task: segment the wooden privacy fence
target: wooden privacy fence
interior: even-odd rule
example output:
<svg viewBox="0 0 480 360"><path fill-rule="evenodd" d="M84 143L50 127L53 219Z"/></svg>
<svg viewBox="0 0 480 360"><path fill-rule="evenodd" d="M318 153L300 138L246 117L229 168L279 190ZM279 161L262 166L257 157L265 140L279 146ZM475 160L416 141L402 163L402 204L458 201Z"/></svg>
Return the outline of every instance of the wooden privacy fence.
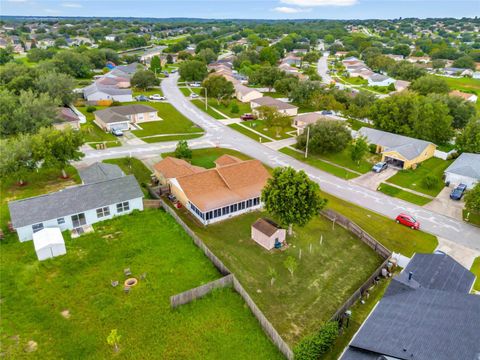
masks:
<svg viewBox="0 0 480 360"><path fill-rule="evenodd" d="M219 288L223 288L232 285L233 279L233 275L231 274L221 278L200 286L170 297L170 305L174 308L188 303L194 300L202 297L208 294L214 289Z"/></svg>
<svg viewBox="0 0 480 360"><path fill-rule="evenodd" d="M143 204L144 208L158 208L162 207L162 204L160 200L158 199L143 199Z"/></svg>

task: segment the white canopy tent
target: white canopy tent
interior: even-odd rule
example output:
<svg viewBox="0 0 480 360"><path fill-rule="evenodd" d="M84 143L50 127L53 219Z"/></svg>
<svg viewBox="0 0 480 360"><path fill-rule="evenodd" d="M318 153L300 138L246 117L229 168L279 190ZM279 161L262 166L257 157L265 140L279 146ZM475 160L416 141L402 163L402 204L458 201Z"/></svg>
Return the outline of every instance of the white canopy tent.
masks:
<svg viewBox="0 0 480 360"><path fill-rule="evenodd" d="M45 228L33 234L33 240L35 249L37 256L40 261L55 257L61 255L66 254L66 249L63 237L60 228Z"/></svg>

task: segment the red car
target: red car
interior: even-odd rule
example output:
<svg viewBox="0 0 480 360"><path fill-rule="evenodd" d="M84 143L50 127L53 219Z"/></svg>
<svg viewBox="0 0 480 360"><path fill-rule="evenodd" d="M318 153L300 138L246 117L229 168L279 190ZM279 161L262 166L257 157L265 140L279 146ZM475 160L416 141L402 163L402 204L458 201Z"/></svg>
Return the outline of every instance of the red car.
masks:
<svg viewBox="0 0 480 360"><path fill-rule="evenodd" d="M255 120L256 117L252 114L251 113L247 113L245 114L244 114L240 117L242 121L251 120Z"/></svg>
<svg viewBox="0 0 480 360"><path fill-rule="evenodd" d="M412 229L417 230L420 228L420 224L414 217L410 215L405 213L400 213L396 218L396 222L400 224L402 224L411 228Z"/></svg>

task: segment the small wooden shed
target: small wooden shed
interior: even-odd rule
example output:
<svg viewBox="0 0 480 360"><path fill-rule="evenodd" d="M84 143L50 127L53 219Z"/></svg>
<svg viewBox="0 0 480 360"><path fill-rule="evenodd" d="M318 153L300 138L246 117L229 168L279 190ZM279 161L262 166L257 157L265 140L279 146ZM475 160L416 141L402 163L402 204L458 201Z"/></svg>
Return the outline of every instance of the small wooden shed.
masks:
<svg viewBox="0 0 480 360"><path fill-rule="evenodd" d="M275 223L269 219L259 218L251 227L251 236L253 240L266 249L270 250L275 247L275 243L283 244L286 238L286 230L281 228Z"/></svg>

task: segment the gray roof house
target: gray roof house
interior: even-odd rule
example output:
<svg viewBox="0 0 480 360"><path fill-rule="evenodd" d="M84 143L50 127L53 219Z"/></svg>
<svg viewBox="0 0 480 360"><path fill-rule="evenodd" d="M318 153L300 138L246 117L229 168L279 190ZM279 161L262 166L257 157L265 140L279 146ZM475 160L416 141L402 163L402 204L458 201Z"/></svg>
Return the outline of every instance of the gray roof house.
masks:
<svg viewBox="0 0 480 360"><path fill-rule="evenodd" d="M119 88L115 86L107 85L102 85L96 82L88 86L83 89L83 94L84 98L88 101L94 101L109 100L123 102L129 102L133 101L132 90L130 89Z"/></svg>
<svg viewBox="0 0 480 360"><path fill-rule="evenodd" d="M366 127L363 127L357 131L357 136L361 136L365 137L368 143L377 145L377 152L382 154L382 161L387 161L390 165L406 169L407 169L433 156L436 148L436 145L430 142L405 136Z"/></svg>
<svg viewBox="0 0 480 360"><path fill-rule="evenodd" d="M479 358L480 350L480 296L469 293L476 277L469 271L450 257L442 253L434 254L416 254L404 270L393 279L383 297L366 320L342 355L340 360L376 360L381 359L424 360L450 360L454 359L475 360Z"/></svg>
<svg viewBox="0 0 480 360"><path fill-rule="evenodd" d="M133 105L115 106L100 110L94 112L95 119L94 121L98 126L107 131L109 131L113 128L121 130L128 130L131 124L160 120L157 114L157 110L151 106L140 104L131 104Z"/></svg>
<svg viewBox="0 0 480 360"><path fill-rule="evenodd" d="M453 184L458 184L462 183L466 185L470 189L475 186L476 183L480 182L480 154L468 153L462 153L444 172L445 176L445 180Z"/></svg>
<svg viewBox="0 0 480 360"><path fill-rule="evenodd" d="M31 240L34 232L38 231L44 228L59 227L62 231L74 229L116 216L127 214L135 209L143 210L143 193L138 183L133 175L126 176L117 165L99 164L94 164L89 167L80 171L80 174L83 184L43 195L14 201L8 203L12 223L21 241Z"/></svg>

